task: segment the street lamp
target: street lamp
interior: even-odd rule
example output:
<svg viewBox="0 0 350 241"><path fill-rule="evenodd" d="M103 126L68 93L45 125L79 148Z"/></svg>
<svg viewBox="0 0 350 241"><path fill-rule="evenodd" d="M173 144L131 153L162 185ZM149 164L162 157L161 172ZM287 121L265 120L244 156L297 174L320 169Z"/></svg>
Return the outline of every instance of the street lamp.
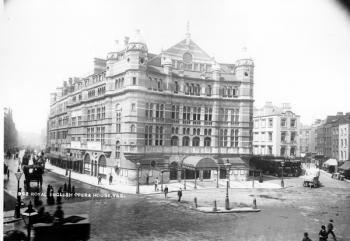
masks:
<svg viewBox="0 0 350 241"><path fill-rule="evenodd" d="M18 193L19 191L19 185L21 177L23 174L20 170L19 166L15 174L17 181L17 199L15 209L15 218L20 218L20 205L21 207L20 197Z"/></svg>
<svg viewBox="0 0 350 241"><path fill-rule="evenodd" d="M283 177L284 175L283 170L284 172L284 166L285 162L286 161L282 160L281 165L282 169L282 173L280 174L282 174L281 179L281 187L284 188L284 181Z"/></svg>
<svg viewBox="0 0 350 241"><path fill-rule="evenodd" d="M22 213L22 217L24 221L27 226L27 240L29 241L31 240L30 236L31 230L31 226L32 218L36 216L38 214L35 209L33 209L31 202L31 200L28 206L28 209Z"/></svg>
<svg viewBox="0 0 350 241"><path fill-rule="evenodd" d="M229 197L228 193L229 183L229 173L231 165L229 162L228 158L227 161L224 165L226 169L226 175L227 181L226 192L225 205L225 209L228 210L230 209L229 204Z"/></svg>
<svg viewBox="0 0 350 241"><path fill-rule="evenodd" d="M140 162L138 162L136 163L137 169L137 183L136 190L136 194L139 194L140 193L139 188L139 174L140 166Z"/></svg>

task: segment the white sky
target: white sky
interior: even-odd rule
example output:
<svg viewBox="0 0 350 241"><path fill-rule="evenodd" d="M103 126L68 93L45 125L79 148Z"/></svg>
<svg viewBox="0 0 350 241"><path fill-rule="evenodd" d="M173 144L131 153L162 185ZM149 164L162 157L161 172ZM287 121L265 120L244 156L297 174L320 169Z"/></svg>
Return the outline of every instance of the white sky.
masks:
<svg viewBox="0 0 350 241"><path fill-rule="evenodd" d="M93 56L105 58L107 52L115 50L115 41L133 33L139 27L151 53L159 53L162 48L168 48L185 38L186 22L190 21L191 36L196 43L219 62L234 63L243 45L247 47L255 62L255 106L260 107L268 100L279 106L282 102L290 102L294 111L301 116L301 121L306 124L310 124L314 118L324 118L339 111L350 112L350 24L350 17L332 0L257 1L207 0L174 0L122 1L114 0L78 1L66 0L48 1L10 0L9 4L0 16L0 59L1 105L12 107L17 129L21 131L39 132L45 127L49 109L49 95L69 77L82 76L92 71Z"/></svg>

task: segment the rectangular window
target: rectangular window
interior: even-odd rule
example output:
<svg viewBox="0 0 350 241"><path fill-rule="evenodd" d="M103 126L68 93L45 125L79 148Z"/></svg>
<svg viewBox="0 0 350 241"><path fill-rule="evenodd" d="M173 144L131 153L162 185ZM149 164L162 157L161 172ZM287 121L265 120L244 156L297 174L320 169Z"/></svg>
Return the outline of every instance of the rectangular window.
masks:
<svg viewBox="0 0 350 241"><path fill-rule="evenodd" d="M291 119L291 128L295 128L296 126L296 119Z"/></svg>
<svg viewBox="0 0 350 241"><path fill-rule="evenodd" d="M82 117L80 116L78 116L78 126L81 126L82 124Z"/></svg>
<svg viewBox="0 0 350 241"><path fill-rule="evenodd" d="M133 77L133 81L132 79L133 82L133 85L136 85L136 77Z"/></svg>
<svg viewBox="0 0 350 241"><path fill-rule="evenodd" d="M102 109L101 118L101 119L105 119L105 107L104 106L100 109Z"/></svg>
<svg viewBox="0 0 350 241"><path fill-rule="evenodd" d="M282 119L281 120L281 127L286 127L286 119L284 118Z"/></svg>
<svg viewBox="0 0 350 241"><path fill-rule="evenodd" d="M286 141L286 132L281 132L281 141L284 142Z"/></svg>
<svg viewBox="0 0 350 241"><path fill-rule="evenodd" d="M101 110L102 109L98 108L96 110L97 113L96 118L97 120L101 119Z"/></svg>
<svg viewBox="0 0 350 241"><path fill-rule="evenodd" d="M273 127L273 118L269 118L268 121L268 126L269 128Z"/></svg>
<svg viewBox="0 0 350 241"><path fill-rule="evenodd" d="M76 117L72 117L72 123L71 121L72 125L72 126L76 126Z"/></svg>
<svg viewBox="0 0 350 241"><path fill-rule="evenodd" d="M268 132L268 141L272 141L272 132Z"/></svg>

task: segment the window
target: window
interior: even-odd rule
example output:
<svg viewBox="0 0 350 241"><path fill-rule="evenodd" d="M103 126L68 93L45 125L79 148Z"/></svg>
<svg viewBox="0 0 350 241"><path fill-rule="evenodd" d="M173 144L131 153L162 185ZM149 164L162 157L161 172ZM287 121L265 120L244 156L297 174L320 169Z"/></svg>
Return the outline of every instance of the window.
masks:
<svg viewBox="0 0 350 241"><path fill-rule="evenodd" d="M194 137L192 140L192 146L199 146L200 142L200 138L198 137Z"/></svg>
<svg viewBox="0 0 350 241"><path fill-rule="evenodd" d="M209 147L211 146L211 138L209 137L205 137L204 140L204 146Z"/></svg>
<svg viewBox="0 0 350 241"><path fill-rule="evenodd" d="M91 109L91 118L90 116L91 120L93 120L95 119L95 109Z"/></svg>
<svg viewBox="0 0 350 241"><path fill-rule="evenodd" d="M186 95L188 95L190 90L189 84L187 82L185 85L184 91Z"/></svg>
<svg viewBox="0 0 350 241"><path fill-rule="evenodd" d="M121 131L121 113L122 109L121 111L120 107L118 103L116 106L116 133L120 133Z"/></svg>
<svg viewBox="0 0 350 241"><path fill-rule="evenodd" d="M171 146L178 146L178 137L176 136L172 136L171 139Z"/></svg>
<svg viewBox="0 0 350 241"><path fill-rule="evenodd" d="M145 145L148 146L146 145L151 146L152 144L152 126L145 126Z"/></svg>
<svg viewBox="0 0 350 241"><path fill-rule="evenodd" d="M96 141L99 142L100 140L100 136L101 128L100 127L96 127Z"/></svg>
<svg viewBox="0 0 350 241"><path fill-rule="evenodd" d="M264 128L266 127L266 119L262 119L261 122L261 127Z"/></svg>
<svg viewBox="0 0 350 241"><path fill-rule="evenodd" d="M163 89L163 84L162 79L159 79L158 82L158 91L162 91Z"/></svg>
<svg viewBox="0 0 350 241"><path fill-rule="evenodd" d="M105 142L105 127L101 127L101 143L104 144Z"/></svg>
<svg viewBox="0 0 350 241"><path fill-rule="evenodd" d="M281 147L280 151L280 155L283 156L285 156L285 147Z"/></svg>
<svg viewBox="0 0 350 241"><path fill-rule="evenodd" d="M205 125L212 125L212 108L208 107L205 107L205 116L204 114Z"/></svg>
<svg viewBox="0 0 350 241"><path fill-rule="evenodd" d="M272 146L268 146L268 154L271 155L272 155Z"/></svg>
<svg viewBox="0 0 350 241"><path fill-rule="evenodd" d="M179 107L178 105L174 105L172 106L172 110L171 117L173 122L178 123L179 121Z"/></svg>
<svg viewBox="0 0 350 241"><path fill-rule="evenodd" d="M101 112L100 114L101 110L100 108L97 108L96 113L97 111L96 116L97 121L98 120L101 119Z"/></svg>
<svg viewBox="0 0 350 241"><path fill-rule="evenodd" d="M269 128L273 127L273 118L269 118L268 121L268 126Z"/></svg>
<svg viewBox="0 0 350 241"><path fill-rule="evenodd" d="M71 125L74 126L76 126L76 117L72 117L71 121Z"/></svg>
<svg viewBox="0 0 350 241"><path fill-rule="evenodd" d="M268 141L272 141L272 132L268 132Z"/></svg>
<svg viewBox="0 0 350 241"><path fill-rule="evenodd" d="M296 119L291 119L291 128L295 128L296 126Z"/></svg>
<svg viewBox="0 0 350 241"><path fill-rule="evenodd" d="M90 134L91 132L90 137L90 141L95 141L95 135L94 131L95 133L95 128L93 127L91 128L90 129Z"/></svg>
<svg viewBox="0 0 350 241"><path fill-rule="evenodd" d="M178 93L179 91L179 85L177 81L175 81L174 85L175 83L174 93Z"/></svg>
<svg viewBox="0 0 350 241"><path fill-rule="evenodd" d="M183 124L190 124L190 107L188 107L184 106L183 109Z"/></svg>
<svg viewBox="0 0 350 241"><path fill-rule="evenodd" d="M131 111L134 111L132 112L136 111L136 105L137 104L133 103L131 105Z"/></svg>
<svg viewBox="0 0 350 241"><path fill-rule="evenodd" d="M136 85L137 84L136 77L133 77L132 80L133 85Z"/></svg>
<svg viewBox="0 0 350 241"><path fill-rule="evenodd" d="M135 132L135 125L133 123L130 127L130 132L133 133Z"/></svg>
<svg viewBox="0 0 350 241"><path fill-rule="evenodd" d="M291 132L291 142L294 142L296 137L296 132Z"/></svg>
<svg viewBox="0 0 350 241"><path fill-rule="evenodd" d="M161 127L157 126L156 128L155 143L156 146L162 146L163 144L163 127Z"/></svg>
<svg viewBox="0 0 350 241"><path fill-rule="evenodd" d="M101 109L102 111L101 115L101 119L105 119L105 108L104 105Z"/></svg>
<svg viewBox="0 0 350 241"><path fill-rule="evenodd" d="M239 135L238 137L239 130L237 129L231 129L231 147L233 147L237 148L238 146L238 139Z"/></svg>
<svg viewBox="0 0 350 241"><path fill-rule="evenodd" d="M206 94L207 96L211 96L212 94L212 89L211 85L208 85L206 89Z"/></svg>
<svg viewBox="0 0 350 241"><path fill-rule="evenodd" d="M284 118L282 119L281 120L281 127L286 127L286 119Z"/></svg>
<svg viewBox="0 0 350 241"><path fill-rule="evenodd" d="M293 156L295 156L295 150L296 148L295 147L291 147L290 151L290 155Z"/></svg>
<svg viewBox="0 0 350 241"><path fill-rule="evenodd" d="M120 143L118 140L116 143L116 159L119 159L120 157Z"/></svg>
<svg viewBox="0 0 350 241"><path fill-rule="evenodd" d="M182 146L189 146L189 142L190 140L188 136L184 136L182 142Z"/></svg>
<svg viewBox="0 0 350 241"><path fill-rule="evenodd" d="M259 128L259 120L255 119L257 120L254 120L254 128Z"/></svg>
<svg viewBox="0 0 350 241"><path fill-rule="evenodd" d="M222 92L222 96L225 97L227 96L227 87L225 87L227 86L223 87Z"/></svg>
<svg viewBox="0 0 350 241"><path fill-rule="evenodd" d="M195 94L198 96L200 96L201 88L199 84L196 85L196 90Z"/></svg>
<svg viewBox="0 0 350 241"><path fill-rule="evenodd" d="M281 141L284 142L286 141L286 132L281 132Z"/></svg>
<svg viewBox="0 0 350 241"><path fill-rule="evenodd" d="M239 122L239 109L232 109L231 112L231 125L237 125Z"/></svg>

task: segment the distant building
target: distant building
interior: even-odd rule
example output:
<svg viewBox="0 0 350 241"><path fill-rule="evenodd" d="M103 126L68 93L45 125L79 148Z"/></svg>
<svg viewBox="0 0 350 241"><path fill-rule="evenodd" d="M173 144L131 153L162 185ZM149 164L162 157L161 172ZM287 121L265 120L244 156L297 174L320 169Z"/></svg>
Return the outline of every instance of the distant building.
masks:
<svg viewBox="0 0 350 241"><path fill-rule="evenodd" d="M350 113L343 114L342 112L338 112L337 115L331 116L327 116L327 118L321 122L321 124L317 126L316 131L317 138L316 150L317 154L322 155L329 158L333 158L339 160L339 146L340 132L339 125L345 121L350 118Z"/></svg>
<svg viewBox="0 0 350 241"><path fill-rule="evenodd" d="M60 87L51 95L50 114L48 122L48 146L50 157L55 165L71 168L75 171L94 176L100 175L106 178L111 174L117 182L135 184L137 169L141 169L140 179L141 183L150 183L163 173L165 179L180 179L184 175L183 168L189 168L186 172L187 178L214 178L218 171L210 171L216 167L223 167L219 171L225 172L223 164L228 160L233 160L252 153L252 127L253 105L254 64L251 58L245 53L233 63L219 63L200 48L191 38L188 31L185 39L158 54L150 53L145 42L138 31L133 38L126 38L123 46L107 55L106 59L95 59L94 74L80 78L71 78ZM248 171L240 169L233 172L232 178L246 177ZM210 169L196 170L200 162Z"/></svg>
<svg viewBox="0 0 350 241"><path fill-rule="evenodd" d="M4 108L4 152L6 152L11 149L17 147L18 143L18 136L17 130L15 124L13 120L12 112L11 108Z"/></svg>
<svg viewBox="0 0 350 241"><path fill-rule="evenodd" d="M299 156L300 152L299 147L300 116L292 112L290 106L287 102L281 107L273 106L271 102L267 102L264 107L255 110L253 118L254 125L253 126L253 153L259 155L269 155L289 157L294 157Z"/></svg>
<svg viewBox="0 0 350 241"><path fill-rule="evenodd" d="M302 156L310 152L310 147L312 135L311 137L311 126L301 125L299 132L299 149L300 153Z"/></svg>
<svg viewBox="0 0 350 241"><path fill-rule="evenodd" d="M350 118L348 118L346 119L341 121L339 125L339 161L341 162L350 161Z"/></svg>

